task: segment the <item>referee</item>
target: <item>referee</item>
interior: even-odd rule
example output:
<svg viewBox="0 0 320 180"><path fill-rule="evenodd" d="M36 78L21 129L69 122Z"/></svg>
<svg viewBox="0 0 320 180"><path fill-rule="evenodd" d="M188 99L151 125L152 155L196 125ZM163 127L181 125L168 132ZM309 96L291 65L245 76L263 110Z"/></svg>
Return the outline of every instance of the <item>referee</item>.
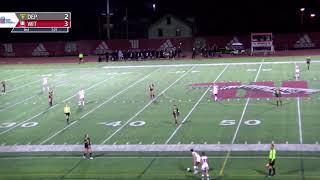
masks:
<svg viewBox="0 0 320 180"><path fill-rule="evenodd" d="M83 53L79 53L79 64L84 62L83 57L84 59L84 54Z"/></svg>
<svg viewBox="0 0 320 180"><path fill-rule="evenodd" d="M275 165L276 155L276 151L274 147L274 144L271 144L270 150L269 153L269 176L274 176L276 174Z"/></svg>
<svg viewBox="0 0 320 180"><path fill-rule="evenodd" d="M67 124L69 124L70 112L70 107L66 104L64 108L64 113L66 118Z"/></svg>

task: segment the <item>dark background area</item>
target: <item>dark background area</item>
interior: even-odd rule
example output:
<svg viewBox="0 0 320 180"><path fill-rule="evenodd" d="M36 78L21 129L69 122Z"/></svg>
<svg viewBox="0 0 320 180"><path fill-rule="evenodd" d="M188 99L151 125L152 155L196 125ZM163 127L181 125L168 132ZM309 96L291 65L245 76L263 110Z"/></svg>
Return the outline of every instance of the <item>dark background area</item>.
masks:
<svg viewBox="0 0 320 180"><path fill-rule="evenodd" d="M128 11L129 38L147 38L147 28L154 22L162 16L166 14L172 14L184 20L188 19L193 21L193 25L195 28L195 36L222 35L230 34L234 35L249 34L253 32L294 33L292 32L320 31L320 0L214 0L156 0L110 0L110 10L113 14L111 18L111 24L114 24L112 31L111 37L116 39L126 38L126 7ZM80 0L11 0L1 4L0 9L1 12L11 12L20 11L24 12L31 11L35 12L56 11L60 12L67 11L72 13L72 28L68 34L11 34L9 29L0 29L0 41L4 42L8 41L12 42L64 40L95 39L99 39L99 31L98 20L105 22L106 17L99 14L106 13L106 0L92 0L90 1ZM304 18L304 25L301 24L301 7L305 7ZM309 13L315 13L317 17L311 18ZM106 34L102 33L101 38L106 40ZM154 2L156 5L156 11L151 7Z"/></svg>

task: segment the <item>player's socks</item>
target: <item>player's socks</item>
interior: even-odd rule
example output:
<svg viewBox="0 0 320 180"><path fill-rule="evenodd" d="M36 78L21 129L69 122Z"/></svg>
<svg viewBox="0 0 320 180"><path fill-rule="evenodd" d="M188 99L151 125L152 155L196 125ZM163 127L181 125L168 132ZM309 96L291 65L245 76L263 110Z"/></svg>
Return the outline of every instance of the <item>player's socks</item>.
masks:
<svg viewBox="0 0 320 180"><path fill-rule="evenodd" d="M210 178L208 173L207 178L207 180L211 179Z"/></svg>
<svg viewBox="0 0 320 180"><path fill-rule="evenodd" d="M83 107L85 104L84 100L82 103Z"/></svg>
<svg viewBox="0 0 320 180"><path fill-rule="evenodd" d="M277 108L279 104L279 103L277 100Z"/></svg>
<svg viewBox="0 0 320 180"><path fill-rule="evenodd" d="M86 158L86 153L84 153L83 156L83 158Z"/></svg>
<svg viewBox="0 0 320 180"><path fill-rule="evenodd" d="M269 176L271 176L271 170L273 169L269 168Z"/></svg>
<svg viewBox="0 0 320 180"><path fill-rule="evenodd" d="M276 171L274 167L273 168L273 177L276 173Z"/></svg>

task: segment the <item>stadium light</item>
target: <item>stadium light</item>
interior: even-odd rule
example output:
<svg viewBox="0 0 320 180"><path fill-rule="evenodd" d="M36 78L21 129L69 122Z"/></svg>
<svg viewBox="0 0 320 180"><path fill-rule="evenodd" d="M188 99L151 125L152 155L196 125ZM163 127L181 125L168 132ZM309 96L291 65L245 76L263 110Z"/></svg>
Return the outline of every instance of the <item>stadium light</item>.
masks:
<svg viewBox="0 0 320 180"><path fill-rule="evenodd" d="M300 19L301 24L301 28L303 26L304 22L304 14L305 8L300 8L301 16L301 21Z"/></svg>
<svg viewBox="0 0 320 180"><path fill-rule="evenodd" d="M156 4L154 2L152 5L153 11L157 10L156 9Z"/></svg>
<svg viewBox="0 0 320 180"><path fill-rule="evenodd" d="M316 16L313 12L311 15L310 13L310 17L313 18Z"/></svg>

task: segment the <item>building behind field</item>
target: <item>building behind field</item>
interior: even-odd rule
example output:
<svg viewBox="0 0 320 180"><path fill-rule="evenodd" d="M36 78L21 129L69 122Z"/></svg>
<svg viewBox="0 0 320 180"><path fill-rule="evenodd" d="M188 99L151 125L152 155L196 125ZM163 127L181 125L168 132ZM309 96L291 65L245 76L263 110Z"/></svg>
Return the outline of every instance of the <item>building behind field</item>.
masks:
<svg viewBox="0 0 320 180"><path fill-rule="evenodd" d="M148 38L151 39L158 38L187 37L192 37L193 31L192 32L192 27L187 23L176 17L172 15L169 14L164 16L160 19L151 25L148 30Z"/></svg>

